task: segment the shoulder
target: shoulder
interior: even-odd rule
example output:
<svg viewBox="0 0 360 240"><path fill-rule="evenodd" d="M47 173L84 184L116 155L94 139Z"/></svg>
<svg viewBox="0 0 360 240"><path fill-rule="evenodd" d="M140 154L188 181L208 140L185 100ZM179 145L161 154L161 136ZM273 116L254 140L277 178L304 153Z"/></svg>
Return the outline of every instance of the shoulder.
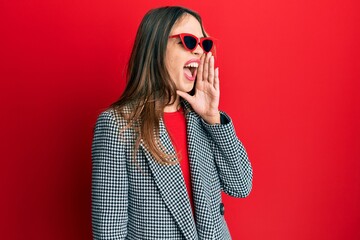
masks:
<svg viewBox="0 0 360 240"><path fill-rule="evenodd" d="M130 107L128 106L126 106L122 108L110 107L99 114L97 120L97 124L100 123L106 123L118 126L119 127L123 127L127 125L128 123L127 117L131 112L132 111Z"/></svg>
<svg viewBox="0 0 360 240"><path fill-rule="evenodd" d="M133 142L135 137L137 136L136 132L133 127L130 125L128 120L126 120L126 114L114 108L108 108L99 114L96 123L94 127L94 143L103 141L111 143L121 144L122 145L131 142Z"/></svg>
<svg viewBox="0 0 360 240"><path fill-rule="evenodd" d="M110 108L100 113L97 119L96 124L97 125L104 125L102 124L109 125L120 126L124 120L119 113L117 113L115 109Z"/></svg>
<svg viewBox="0 0 360 240"><path fill-rule="evenodd" d="M137 121L134 122L129 120L131 114L133 110L130 106L125 106L121 108L115 107L110 107L99 114L95 125L95 131L98 129L107 129L112 131L121 132L122 134L129 135L133 135L135 134L135 130L138 125Z"/></svg>

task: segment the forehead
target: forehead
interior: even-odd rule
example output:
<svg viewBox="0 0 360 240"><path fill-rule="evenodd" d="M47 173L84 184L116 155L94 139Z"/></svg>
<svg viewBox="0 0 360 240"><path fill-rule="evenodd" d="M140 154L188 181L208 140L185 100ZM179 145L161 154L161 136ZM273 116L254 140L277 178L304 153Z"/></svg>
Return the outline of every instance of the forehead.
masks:
<svg viewBox="0 0 360 240"><path fill-rule="evenodd" d="M199 22L195 17L189 14L186 14L180 18L174 25L171 31L171 34L169 35L173 35L183 33L190 33L194 35L199 37L203 37L203 35L200 23Z"/></svg>

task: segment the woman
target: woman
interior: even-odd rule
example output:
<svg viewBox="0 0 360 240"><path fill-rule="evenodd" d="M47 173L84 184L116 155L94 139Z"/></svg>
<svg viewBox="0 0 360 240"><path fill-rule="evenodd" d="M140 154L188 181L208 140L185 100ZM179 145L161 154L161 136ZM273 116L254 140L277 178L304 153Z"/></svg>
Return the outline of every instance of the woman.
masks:
<svg viewBox="0 0 360 240"><path fill-rule="evenodd" d="M244 148L236 136L230 117L218 110L219 100L219 70L214 68L213 43L203 28L200 16L191 10L180 7L164 7L149 11L142 20L137 33L127 71L127 86L119 100L99 116L95 129L92 152L93 165L92 208L93 233L95 239L221 239L231 239L224 217L224 207L221 201L221 191L236 197L246 197L250 192L252 185L252 170Z"/></svg>

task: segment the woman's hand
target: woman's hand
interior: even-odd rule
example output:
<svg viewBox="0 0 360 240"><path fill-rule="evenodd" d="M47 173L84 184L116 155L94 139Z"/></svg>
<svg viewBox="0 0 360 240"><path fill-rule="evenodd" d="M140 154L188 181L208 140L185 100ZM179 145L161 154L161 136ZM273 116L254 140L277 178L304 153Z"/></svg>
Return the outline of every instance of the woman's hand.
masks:
<svg viewBox="0 0 360 240"><path fill-rule="evenodd" d="M219 103L220 94L219 83L219 68L214 69L214 58L211 52L207 54L203 54L200 60L201 60L197 73L197 77L194 96L192 96L187 93L178 90L177 94L189 102L195 112L201 116L207 123L212 124L220 123L220 114L218 109Z"/></svg>

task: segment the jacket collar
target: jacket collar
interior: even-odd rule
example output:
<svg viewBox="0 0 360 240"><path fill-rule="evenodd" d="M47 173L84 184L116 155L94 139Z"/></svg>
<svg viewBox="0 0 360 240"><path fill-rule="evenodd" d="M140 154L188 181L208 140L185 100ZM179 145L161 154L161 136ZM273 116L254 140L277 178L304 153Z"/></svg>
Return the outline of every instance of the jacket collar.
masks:
<svg viewBox="0 0 360 240"><path fill-rule="evenodd" d="M140 144L143 149L149 164L150 170L152 171L154 180L166 205L173 216L185 238L186 239L198 239L194 220L184 181L181 169L179 164L173 165L161 165L156 161L143 143L142 141ZM175 154L175 151L171 143L171 141L165 129L164 133L160 135L160 141L168 150L168 154ZM160 124L160 130L165 128L162 122Z"/></svg>
<svg viewBox="0 0 360 240"><path fill-rule="evenodd" d="M206 191L206 186L203 177L203 168L207 166L203 166L204 160L198 145L199 139L202 137L197 135L201 133L202 127L201 119L190 107L190 111L186 114L187 124L188 152L189 159L190 163L191 175L193 198L195 205L196 220L197 232L200 239L213 239L213 233L214 229L213 216L211 212L211 198L214 196L209 196L210 190Z"/></svg>
<svg viewBox="0 0 360 240"><path fill-rule="evenodd" d="M140 144L143 149L156 183L163 199L181 230L186 239L198 239L198 234L201 239L213 239L213 229L214 231L213 217L211 213L211 196L206 195L204 183L202 176L202 163L199 154L199 150L195 140L198 129L200 124L199 117L192 109L188 101L182 100L181 104L183 105L187 123L188 147L188 151L190 164L192 185L192 191L195 208L196 226L193 216L182 172L179 164L173 165L162 165L157 162L143 143ZM176 154L163 121L161 118L159 125L159 135L161 144L167 148L169 154Z"/></svg>

